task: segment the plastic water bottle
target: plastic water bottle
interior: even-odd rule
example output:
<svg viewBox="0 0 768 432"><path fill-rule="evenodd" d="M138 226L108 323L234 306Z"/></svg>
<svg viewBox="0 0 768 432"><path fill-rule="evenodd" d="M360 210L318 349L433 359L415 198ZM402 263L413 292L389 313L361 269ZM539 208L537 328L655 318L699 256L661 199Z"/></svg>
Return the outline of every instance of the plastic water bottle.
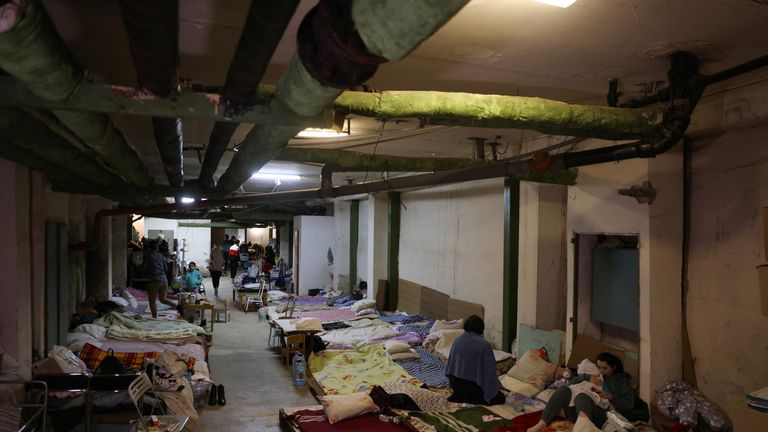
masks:
<svg viewBox="0 0 768 432"><path fill-rule="evenodd" d="M303 353L300 352L295 354L292 361L292 367L293 385L297 387L302 387L306 385L306 364Z"/></svg>

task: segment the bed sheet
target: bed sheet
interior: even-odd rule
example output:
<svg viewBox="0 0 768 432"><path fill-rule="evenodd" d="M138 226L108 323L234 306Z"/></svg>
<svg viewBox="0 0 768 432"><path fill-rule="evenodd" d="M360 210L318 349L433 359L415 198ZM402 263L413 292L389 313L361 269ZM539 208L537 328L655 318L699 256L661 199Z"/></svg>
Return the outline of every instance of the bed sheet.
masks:
<svg viewBox="0 0 768 432"><path fill-rule="evenodd" d="M107 337L111 339L155 341L165 341L191 338L205 331L202 327L182 321L170 321L149 319L142 316L128 316L124 314L112 312L98 319L94 323L108 328L107 333Z"/></svg>
<svg viewBox="0 0 768 432"><path fill-rule="evenodd" d="M371 326L355 328L353 327L329 331L320 336L325 342L333 344L341 344L350 346L362 343L368 343L392 338L401 334L388 326Z"/></svg>
<svg viewBox="0 0 768 432"><path fill-rule="evenodd" d="M347 394L362 391L369 391L375 386L390 382L402 382L421 387L422 382L407 373L403 367L393 362L382 345L370 345L357 350L330 351L326 350L310 356L309 364L310 372L326 394Z"/></svg>
<svg viewBox="0 0 768 432"><path fill-rule="evenodd" d="M170 350L179 354L186 354L192 356L198 361L205 361L205 350L203 346L199 344L189 343L179 345L170 343L158 342L132 341L128 341L109 339L99 339L89 343L105 351L111 349L117 352L162 352L165 350Z"/></svg>

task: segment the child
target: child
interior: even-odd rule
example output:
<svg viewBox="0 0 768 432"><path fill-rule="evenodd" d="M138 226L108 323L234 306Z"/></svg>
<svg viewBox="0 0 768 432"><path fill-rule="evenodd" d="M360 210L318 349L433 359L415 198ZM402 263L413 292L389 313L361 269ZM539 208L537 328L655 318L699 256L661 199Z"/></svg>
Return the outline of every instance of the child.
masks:
<svg viewBox="0 0 768 432"><path fill-rule="evenodd" d="M204 293L203 277L199 270L196 267L196 262L190 262L188 270L186 273L185 280L187 288L193 292L196 288L200 293Z"/></svg>

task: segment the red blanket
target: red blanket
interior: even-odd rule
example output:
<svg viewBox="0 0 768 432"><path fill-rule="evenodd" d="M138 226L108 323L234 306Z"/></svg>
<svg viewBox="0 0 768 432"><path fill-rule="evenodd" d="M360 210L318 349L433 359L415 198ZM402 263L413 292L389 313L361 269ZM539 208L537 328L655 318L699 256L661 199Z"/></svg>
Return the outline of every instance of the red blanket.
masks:
<svg viewBox="0 0 768 432"><path fill-rule="evenodd" d="M307 432L355 432L359 431L372 432L401 432L405 431L414 432L418 432L409 425L399 425L379 420L378 414L367 414L343 420L333 424L330 424L325 417L323 410L299 410L288 416L298 423L300 431Z"/></svg>

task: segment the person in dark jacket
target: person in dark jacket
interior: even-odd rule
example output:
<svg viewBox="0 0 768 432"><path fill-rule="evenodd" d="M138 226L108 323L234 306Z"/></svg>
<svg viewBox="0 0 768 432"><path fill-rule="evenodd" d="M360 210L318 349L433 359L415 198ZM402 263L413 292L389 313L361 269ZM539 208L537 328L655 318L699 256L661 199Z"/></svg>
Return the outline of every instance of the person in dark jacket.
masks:
<svg viewBox="0 0 768 432"><path fill-rule="evenodd" d="M594 385L594 391L603 399L607 400L619 413L623 414L633 409L635 405L635 394L631 382L631 376L625 372L621 360L611 353L603 352L598 355L596 363L600 371L600 375L591 375L585 374L579 375L572 380L570 384L576 384L586 381L591 381ZM583 393L576 395L571 407L572 393L570 387L566 386L556 390L545 407L540 422L528 430L528 432L537 432L545 427L556 416L563 410L568 419L575 422L580 412L584 412L596 427L601 428L607 419L606 410L597 406L592 398L588 395Z"/></svg>
<svg viewBox="0 0 768 432"><path fill-rule="evenodd" d="M167 267L167 259L159 250L158 242L154 240L149 240L148 247L150 251L144 258L143 266L145 277L149 280L146 285L148 296L148 301L153 318L157 318L156 300L159 295L160 302L176 308L176 303L166 299L167 288L168 288L166 277Z"/></svg>

